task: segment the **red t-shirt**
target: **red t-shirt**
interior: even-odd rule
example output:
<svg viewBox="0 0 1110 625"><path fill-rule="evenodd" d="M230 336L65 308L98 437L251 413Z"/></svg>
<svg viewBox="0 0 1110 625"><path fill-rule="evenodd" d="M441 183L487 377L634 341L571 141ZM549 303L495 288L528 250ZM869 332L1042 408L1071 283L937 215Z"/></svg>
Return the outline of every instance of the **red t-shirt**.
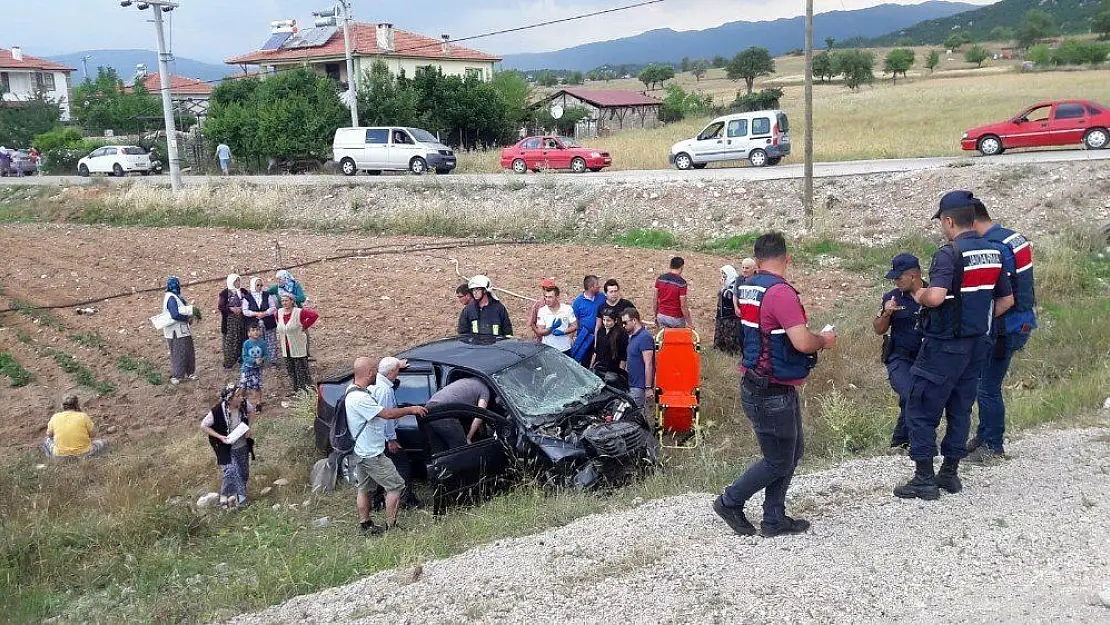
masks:
<svg viewBox="0 0 1110 625"><path fill-rule="evenodd" d="M660 276L655 283L655 288L658 293L658 313L669 317L682 318L683 314L680 298L687 295L687 283L680 275L669 272Z"/></svg>
<svg viewBox="0 0 1110 625"><path fill-rule="evenodd" d="M771 330L786 329L800 325L806 325L808 321L804 308L797 293L789 286L785 284L778 284L768 289L764 294L760 308L760 326L764 336L766 348L761 352L758 369L766 371L771 369L769 343ZM805 383L805 378L792 380L787 380L771 377L770 381L777 384L800 386ZM771 273L762 270L760 273ZM741 366L742 374L745 369ZM789 341L788 337L784 339Z"/></svg>

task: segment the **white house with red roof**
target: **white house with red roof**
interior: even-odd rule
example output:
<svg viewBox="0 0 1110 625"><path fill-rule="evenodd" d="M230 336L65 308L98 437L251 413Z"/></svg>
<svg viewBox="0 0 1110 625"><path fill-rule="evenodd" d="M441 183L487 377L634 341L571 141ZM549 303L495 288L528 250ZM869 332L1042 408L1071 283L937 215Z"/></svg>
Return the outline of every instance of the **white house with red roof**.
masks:
<svg viewBox="0 0 1110 625"><path fill-rule="evenodd" d="M370 70L375 61L383 60L395 76L402 71L411 78L418 68L431 65L439 68L445 75L474 76L484 80L491 79L495 64L503 60L493 55L452 43L446 34L438 39L399 29L388 23L356 23L351 24L351 43L356 75L360 76ZM341 83L347 83L343 28L325 27L289 32L274 32L261 49L228 59L226 63L243 67L256 66L264 72L280 71L304 65Z"/></svg>
<svg viewBox="0 0 1110 625"><path fill-rule="evenodd" d="M58 102L61 108L61 119L67 122L70 118L70 75L76 70L58 63L27 55L16 45L9 49L0 49L0 103L18 106L18 103L33 99L40 93Z"/></svg>
<svg viewBox="0 0 1110 625"><path fill-rule="evenodd" d="M201 118L206 117L214 88L212 84L196 79L170 74L169 78L171 99L177 112L183 114ZM160 95L162 85L159 73L149 73L139 78L147 91L156 96Z"/></svg>
<svg viewBox="0 0 1110 625"><path fill-rule="evenodd" d="M660 116L663 102L638 91L628 90L597 90L584 87L563 87L540 102L540 106L565 110L575 107L580 107L590 111L590 116L578 122L575 131L577 137L605 136L621 130L654 128L661 125Z"/></svg>

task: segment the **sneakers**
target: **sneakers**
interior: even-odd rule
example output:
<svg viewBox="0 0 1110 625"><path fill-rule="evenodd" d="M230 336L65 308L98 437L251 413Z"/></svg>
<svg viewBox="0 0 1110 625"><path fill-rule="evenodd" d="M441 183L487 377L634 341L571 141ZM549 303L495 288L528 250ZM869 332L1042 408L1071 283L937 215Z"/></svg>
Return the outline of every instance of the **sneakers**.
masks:
<svg viewBox="0 0 1110 625"><path fill-rule="evenodd" d="M963 461L978 465L987 465L998 464L1007 459L1005 453L1000 451L995 450L986 445L979 445L976 449L967 455Z"/></svg>
<svg viewBox="0 0 1110 625"><path fill-rule="evenodd" d="M952 463L946 460L936 475L935 482L937 487L951 494L959 493L962 489L962 483L958 475L958 464Z"/></svg>
<svg viewBox="0 0 1110 625"><path fill-rule="evenodd" d="M198 380L198 376L194 373L195 374L189 374L186 378L191 381L196 381Z"/></svg>
<svg viewBox="0 0 1110 625"><path fill-rule="evenodd" d="M756 528L746 517L742 508L730 507L724 504L722 496L718 496L713 502L712 507L715 513L724 520L729 527L737 534L742 535L756 535Z"/></svg>
<svg viewBox="0 0 1110 625"><path fill-rule="evenodd" d="M939 499L940 495L936 478L932 476L923 476L919 474L915 474L913 478L907 483L894 489L893 494L897 497L907 499L918 498L931 501Z"/></svg>
<svg viewBox="0 0 1110 625"><path fill-rule="evenodd" d="M375 524L372 519L368 519L359 523L360 533L364 536L377 536L382 534L386 531L385 527Z"/></svg>
<svg viewBox="0 0 1110 625"><path fill-rule="evenodd" d="M180 384L181 380L177 378L173 377L171 377L170 381L171 385L176 385Z"/></svg>
<svg viewBox="0 0 1110 625"><path fill-rule="evenodd" d="M802 534L806 532L810 529L811 525L809 521L802 519L794 519L788 516L784 516L783 521L777 524L771 525L764 523L761 526L761 535L766 538L770 538L783 535L793 535Z"/></svg>

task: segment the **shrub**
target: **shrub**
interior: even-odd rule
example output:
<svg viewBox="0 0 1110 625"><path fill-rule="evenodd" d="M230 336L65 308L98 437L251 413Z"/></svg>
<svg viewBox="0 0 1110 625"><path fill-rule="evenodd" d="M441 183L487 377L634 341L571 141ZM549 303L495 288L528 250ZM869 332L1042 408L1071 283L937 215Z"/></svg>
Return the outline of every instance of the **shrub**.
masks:
<svg viewBox="0 0 1110 625"><path fill-rule="evenodd" d="M661 120L667 122L679 121L689 116L700 116L709 114L713 109L712 95L702 95L696 92L688 92L679 85L673 84L666 88L666 94L660 114Z"/></svg>
<svg viewBox="0 0 1110 625"><path fill-rule="evenodd" d="M743 94L738 92L736 100L732 104L730 108L737 112L745 112L772 109L777 109L780 105L780 100L784 94L783 90L779 88L763 89L758 92L750 94Z"/></svg>
<svg viewBox="0 0 1110 625"><path fill-rule="evenodd" d="M1110 46L1093 41L1087 41L1076 39L1066 39L1051 55L1052 61L1058 65L1096 65L1105 61L1110 51Z"/></svg>
<svg viewBox="0 0 1110 625"><path fill-rule="evenodd" d="M1027 60L1033 62L1035 65L1044 67L1050 65L1053 61L1053 53L1047 44L1038 44L1029 49L1026 56Z"/></svg>

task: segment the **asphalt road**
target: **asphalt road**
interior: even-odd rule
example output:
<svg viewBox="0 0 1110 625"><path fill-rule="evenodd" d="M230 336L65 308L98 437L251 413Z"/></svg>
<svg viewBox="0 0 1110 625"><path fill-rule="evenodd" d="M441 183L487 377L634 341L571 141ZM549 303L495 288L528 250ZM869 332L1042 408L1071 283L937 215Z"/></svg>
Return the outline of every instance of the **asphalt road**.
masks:
<svg viewBox="0 0 1110 625"><path fill-rule="evenodd" d="M647 183L692 180L711 182L780 180L801 179L805 173L801 162L770 167L756 168L742 166L689 171L680 171L673 169L613 171L575 175L569 173L516 175L511 173L432 175L416 178L405 174L374 176L362 175L349 179L339 174L323 175L233 176L183 176L185 185L222 184L228 181L253 183L263 185L305 186L350 183L370 185L395 183L401 179L428 184L482 184L486 185L535 184L553 180L577 184L607 184L617 182ZM919 171L969 164L990 166L1110 160L1110 150L1095 151L1081 150L1053 150L1047 151L1013 153L992 157L941 157L831 162L815 163L814 175L819 178ZM65 185L88 184L90 179L77 176L38 176L19 178L0 178L0 184L17 185ZM152 177L133 177L125 180L154 184L168 184L168 175ZM106 178L111 183L118 183L126 179ZM790 160L801 159L795 155Z"/></svg>

